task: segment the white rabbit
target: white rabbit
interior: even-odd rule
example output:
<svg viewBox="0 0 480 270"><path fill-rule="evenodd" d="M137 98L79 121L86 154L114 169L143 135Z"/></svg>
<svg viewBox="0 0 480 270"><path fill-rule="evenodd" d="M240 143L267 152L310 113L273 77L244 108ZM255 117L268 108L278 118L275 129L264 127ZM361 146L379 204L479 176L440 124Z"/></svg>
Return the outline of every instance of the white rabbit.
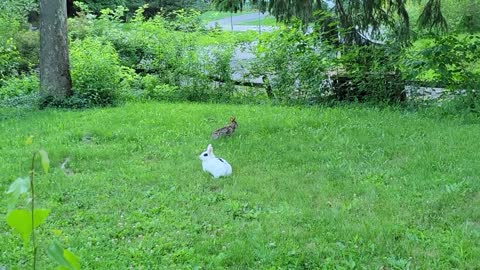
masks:
<svg viewBox="0 0 480 270"><path fill-rule="evenodd" d="M209 172L209 173L213 175L214 179L222 176L227 176L232 174L232 168L230 164L225 160L221 158L217 158L213 153L213 148L211 144L210 143L207 147L206 151L202 152L199 157L202 161L202 165L203 171Z"/></svg>

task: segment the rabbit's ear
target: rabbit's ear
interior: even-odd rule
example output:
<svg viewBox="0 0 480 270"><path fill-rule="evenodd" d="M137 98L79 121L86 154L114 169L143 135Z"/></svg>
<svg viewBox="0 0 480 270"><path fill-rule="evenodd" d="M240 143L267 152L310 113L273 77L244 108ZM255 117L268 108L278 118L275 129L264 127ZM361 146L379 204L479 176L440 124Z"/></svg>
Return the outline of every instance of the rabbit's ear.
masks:
<svg viewBox="0 0 480 270"><path fill-rule="evenodd" d="M207 151L209 155L212 154L213 150L213 148L211 144L210 143L207 147Z"/></svg>
<svg viewBox="0 0 480 270"><path fill-rule="evenodd" d="M234 122L235 121L235 117L233 116L230 117L230 122Z"/></svg>

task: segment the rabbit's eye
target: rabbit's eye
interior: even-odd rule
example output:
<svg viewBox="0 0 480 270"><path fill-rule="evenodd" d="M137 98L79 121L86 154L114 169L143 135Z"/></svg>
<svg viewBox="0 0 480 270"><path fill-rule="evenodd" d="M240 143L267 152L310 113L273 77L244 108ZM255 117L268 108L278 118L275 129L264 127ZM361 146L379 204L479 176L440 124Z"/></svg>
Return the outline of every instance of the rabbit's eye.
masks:
<svg viewBox="0 0 480 270"><path fill-rule="evenodd" d="M206 153L202 155L205 156L205 157L209 155Z"/></svg>

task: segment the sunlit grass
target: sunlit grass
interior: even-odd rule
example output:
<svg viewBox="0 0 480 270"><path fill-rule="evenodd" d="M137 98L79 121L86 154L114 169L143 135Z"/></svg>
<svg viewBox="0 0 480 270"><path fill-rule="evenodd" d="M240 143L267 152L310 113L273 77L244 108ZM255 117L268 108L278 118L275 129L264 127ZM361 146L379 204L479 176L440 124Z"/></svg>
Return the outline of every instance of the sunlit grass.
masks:
<svg viewBox="0 0 480 270"><path fill-rule="evenodd" d="M278 26L279 24L273 16L268 16L261 19L260 20L260 25L265 26ZM240 25L257 25L259 24L259 20L257 19L255 20L248 21L237 23Z"/></svg>
<svg viewBox="0 0 480 270"><path fill-rule="evenodd" d="M43 148L49 153L52 167L49 175L37 174L37 206L52 208L52 214L40 230L41 244L55 238L80 257L85 269L223 269L319 269L477 269L480 265L480 155L479 124L467 124L455 119L436 119L395 110L355 107L323 108L150 103L126 105L122 107L76 111L53 110L33 111L0 109L1 188L5 191L12 180L28 173L31 149ZM5 196L0 196L0 267L25 269L29 261L20 239L4 223L7 206ZM198 155L209 143L213 143L216 155L229 161L233 167L233 176L216 180L202 171ZM210 141L210 132L227 123L230 115L235 115L240 126L231 138ZM51 269L43 248L40 252L40 269ZM71 158L67 166L74 173L68 176L59 168L65 157ZM34 135L34 145L25 145L25 138Z"/></svg>
<svg viewBox="0 0 480 270"><path fill-rule="evenodd" d="M204 13L201 14L200 17L203 21L208 22L221 19L230 18L231 15L235 16L253 13L251 10L245 10L240 12L234 13L233 14L229 12L212 11L208 11Z"/></svg>

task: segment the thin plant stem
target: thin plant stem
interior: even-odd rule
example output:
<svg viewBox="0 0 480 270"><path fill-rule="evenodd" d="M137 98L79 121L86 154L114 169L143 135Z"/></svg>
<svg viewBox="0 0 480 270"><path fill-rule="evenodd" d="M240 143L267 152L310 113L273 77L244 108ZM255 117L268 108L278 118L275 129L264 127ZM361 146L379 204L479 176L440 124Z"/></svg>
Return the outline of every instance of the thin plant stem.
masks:
<svg viewBox="0 0 480 270"><path fill-rule="evenodd" d="M35 270L36 268L36 252L37 250L35 237L34 222L35 221L34 217L35 201L34 180L34 164L36 152L33 152L32 157L30 174L30 178L31 198L31 217L32 235L33 255L33 269Z"/></svg>

